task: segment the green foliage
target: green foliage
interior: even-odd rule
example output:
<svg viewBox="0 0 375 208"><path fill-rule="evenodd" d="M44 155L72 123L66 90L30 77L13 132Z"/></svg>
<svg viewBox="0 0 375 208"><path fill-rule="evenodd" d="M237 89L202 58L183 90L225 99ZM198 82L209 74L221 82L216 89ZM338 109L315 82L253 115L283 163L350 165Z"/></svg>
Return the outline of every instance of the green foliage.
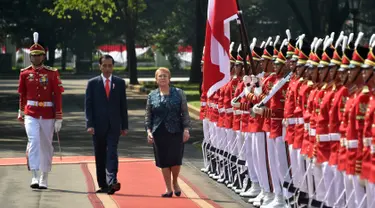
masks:
<svg viewBox="0 0 375 208"><path fill-rule="evenodd" d="M17 63L21 64L22 62L23 64L24 58L23 56L19 56L17 59Z"/></svg>
<svg viewBox="0 0 375 208"><path fill-rule="evenodd" d="M82 15L81 17L84 19L88 19L93 20L93 16L100 16L104 22L109 22L109 21L117 10L115 3L111 0L54 0L54 8L50 9L44 9L52 15L56 16L61 19L71 19L72 17L68 11L79 11Z"/></svg>

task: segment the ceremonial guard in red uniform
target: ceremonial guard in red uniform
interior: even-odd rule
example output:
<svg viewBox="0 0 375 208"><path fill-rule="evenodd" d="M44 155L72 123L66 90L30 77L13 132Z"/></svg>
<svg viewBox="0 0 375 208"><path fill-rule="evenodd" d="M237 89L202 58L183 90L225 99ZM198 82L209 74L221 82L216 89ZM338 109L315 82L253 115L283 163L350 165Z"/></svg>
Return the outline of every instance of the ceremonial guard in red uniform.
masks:
<svg viewBox="0 0 375 208"><path fill-rule="evenodd" d="M368 54L367 58L361 67L365 70L362 71L364 80L366 84L367 90L365 87L362 91L368 91L368 104L365 103L366 100L362 100L359 107L359 114L361 114L361 109L367 104L367 109L365 114L363 126L363 137L362 135L363 143L363 152L359 151L358 154L362 154L362 162L360 176L361 180L364 180L366 189L366 203L368 208L372 207L374 201L375 193L374 187L375 189L374 183L371 179L371 160L372 154L371 150L373 137L373 130L375 126L374 124L375 102L374 96L375 80L374 72L375 66L375 56L373 52L373 48L375 45L375 41L371 42L371 39L369 45L372 46ZM362 121L359 116L357 119L357 124L358 128L362 127Z"/></svg>
<svg viewBox="0 0 375 208"><path fill-rule="evenodd" d="M225 89L224 95L223 106L225 110L224 126L226 133L226 140L227 144L224 150L224 157L226 157L225 170L226 175L224 180L225 184L229 184L233 182L232 167L230 160L230 156L229 152L233 149L233 145L235 142L235 133L232 129L233 125L233 109L231 103L231 101L234 97L235 92L237 87L242 79L242 70L235 67L236 60L236 56L237 52L233 50L233 42L230 48L230 59L231 71L234 75L231 81L230 81ZM223 182L223 180L219 178L218 182Z"/></svg>
<svg viewBox="0 0 375 208"><path fill-rule="evenodd" d="M361 73L361 66L364 62L364 60L370 50L359 45L359 43L363 35L364 34L360 32L355 43L353 55L350 64L349 82L353 84L353 88L349 88L349 100L353 100L349 107L348 120L348 124L346 131L347 144L346 164L345 172L347 180L351 180L354 196L352 193L346 192L349 200L351 196L355 198L355 206L359 208L365 194L364 185L360 180L359 176L361 169L362 160L363 142L362 138L364 121L364 116L366 112L369 98L368 86L363 86L364 82ZM347 103L348 106L349 101Z"/></svg>
<svg viewBox="0 0 375 208"><path fill-rule="evenodd" d="M288 88L286 92L285 99L284 117L283 124L285 128L285 139L289 147L288 152L290 160L290 165L292 176L292 183L285 183L282 185L290 191L288 192L295 192L295 186L298 182L298 177L294 174L298 171L297 158L297 151L292 147L295 136L295 124L297 123L297 119L294 115L294 111L296 107L296 89L300 87L301 83L298 81L298 77L296 74L296 65L298 58L293 58L293 56L296 52L298 55L298 47L296 47L296 41L291 39L290 31L288 30L286 31L288 39L287 56L286 55L287 60L286 65L292 73L289 83Z"/></svg>
<svg viewBox="0 0 375 208"><path fill-rule="evenodd" d="M18 119L24 123L28 139L27 149L26 150L28 166L32 173L31 188L47 189L48 185L48 174L51 170L53 151L53 147L52 143L54 131L59 132L62 125L62 93L64 90L57 69L42 65L45 58L45 50L38 42L38 33L34 32L34 43L30 48L30 58L32 65L21 70L19 78L19 84L18 88L19 98L19 110ZM40 171L40 178L38 171Z"/></svg>
<svg viewBox="0 0 375 208"><path fill-rule="evenodd" d="M248 126L249 112L247 112L240 110L239 106L234 106L233 111L234 109L234 118L235 118L233 127L236 129L235 146L235 150L237 158L237 163L236 174L234 178L235 182L231 188L237 193L241 193L243 186L243 181L245 178L246 174L250 175L250 180L253 175L250 168L249 173L246 166L245 151L244 145L247 134ZM245 59L243 52L240 45L238 49L238 53L236 63L236 70L241 71L241 78L245 72L243 61L249 61ZM240 103L246 103L246 99L241 95L245 87L242 77L237 88L236 87L235 97L240 97Z"/></svg>
<svg viewBox="0 0 375 208"><path fill-rule="evenodd" d="M248 164L250 160L251 162L253 170L255 173L257 181L252 180L251 188L240 196L244 196L249 197L253 199L258 196L262 192L270 193L270 185L268 180L266 156L265 145L265 134L262 130L263 118L258 115L256 116L250 116L248 128L250 138L246 142L246 159ZM250 46L252 55L254 62L254 69L252 69L252 73L251 77L255 77L260 80L262 80L264 74L261 68L261 55L263 51L261 47L265 46L258 47L254 45L256 45L256 39L254 39L253 44ZM250 112L251 107L258 102L256 96L250 96L250 100L248 99L250 94L254 93L254 86L248 85L245 91L250 91L245 93L247 103L241 103L241 110L245 111ZM246 83L251 84L251 79L249 75ZM255 201L254 200L250 200L249 202Z"/></svg>
<svg viewBox="0 0 375 208"><path fill-rule="evenodd" d="M327 204L326 202L327 190L332 183L333 176L333 172L330 168L328 164L329 159L331 150L329 130L329 119L331 103L336 89L329 75L329 66L334 50L331 46L333 41L333 37L327 38L323 45L323 50L324 52L318 66L319 70L319 79L321 83L321 87L317 92L315 97L313 106L313 110L315 121L316 134L316 138L315 143L313 147L313 157L315 161L314 172L315 187L316 195L316 199L323 203Z"/></svg>
<svg viewBox="0 0 375 208"><path fill-rule="evenodd" d="M344 84L346 83L345 76L342 80L342 74L347 72L338 71L341 64L343 51L340 46L340 44L346 45L343 42L346 41L342 32L335 45L333 54L329 64L330 68L329 70L329 74L331 81L331 90L333 98L331 99L330 104L328 115L328 128L330 140L330 153L328 161L328 170L332 173L328 173L326 177L330 179L324 181L326 188L326 198L325 203L329 206L336 206L340 207L344 206L343 198L339 199L341 194L344 189L343 181L343 177L342 173L337 170L338 151L340 146L340 139L341 137L339 129L340 123L339 121L343 112L344 104L340 99L347 90ZM329 99L330 93L324 97Z"/></svg>
<svg viewBox="0 0 375 208"><path fill-rule="evenodd" d="M251 198L247 201L255 206L265 205L271 203L274 198L270 167L267 148L267 134L264 130L265 124L265 118L254 113L253 118L254 123L250 126L250 130L254 132L253 134L256 139L253 139L252 157L255 162L255 167L258 173L259 183L261 191L255 198ZM269 90L272 88L272 84L276 78L275 74L273 72L272 55L274 47L270 45L271 37L268 41L259 48L255 46L252 52L256 65L261 65L258 67L263 67L265 71L261 73L256 72L255 75L251 76L250 86L251 90L247 90L246 94L246 98L248 102L248 106L242 106L243 109L250 109L262 99L267 95ZM260 190L255 186L249 193L250 197L252 197ZM267 127L268 135L270 130ZM260 83L258 88L256 83ZM269 122L268 123L267 122L269 128Z"/></svg>
<svg viewBox="0 0 375 208"><path fill-rule="evenodd" d="M282 121L284 116L284 108L286 92L288 85L288 79L283 78L290 70L285 66L286 60L287 44L287 39L285 39L280 46L275 64L277 80L275 83L280 84L281 88L273 93L271 89L269 96L272 96L270 100L270 108L263 108L259 106L261 103L255 105L253 108L253 112L262 116L271 118L271 130L267 146L269 154L269 159L271 170L272 181L276 188L277 184L283 184L285 180L288 184L291 180L290 169L290 163L287 144L285 140L285 130L283 127ZM261 207L271 207L286 206L286 199L290 199L291 195L285 188L284 192L280 186L279 191L275 192L275 198L271 203L262 205Z"/></svg>
<svg viewBox="0 0 375 208"><path fill-rule="evenodd" d="M306 170L306 163L301 151L302 144L305 134L307 134L307 130L305 130L305 125L304 121L303 114L307 100L309 94L311 89L312 83L309 79L306 69L307 68L306 63L308 59L308 55L310 51L310 47L304 46L302 36L299 41L300 49L297 57L293 58L298 59L297 64L297 71L296 75L300 86L296 88L294 93L296 97L295 103L295 109L293 113L296 120L295 129L295 133L293 143L293 148L297 155L297 168L292 167L293 175L294 180L298 182L294 184L299 190L298 199L306 199L308 198L307 194L308 192L306 180L304 177Z"/></svg>

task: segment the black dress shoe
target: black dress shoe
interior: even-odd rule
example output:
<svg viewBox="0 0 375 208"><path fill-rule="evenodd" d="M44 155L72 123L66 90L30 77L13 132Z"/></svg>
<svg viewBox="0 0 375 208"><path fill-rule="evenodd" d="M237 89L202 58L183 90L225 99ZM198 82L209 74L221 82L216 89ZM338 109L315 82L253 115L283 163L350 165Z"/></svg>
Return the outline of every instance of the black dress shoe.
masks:
<svg viewBox="0 0 375 208"><path fill-rule="evenodd" d="M29 186L33 189L38 189L39 188L39 184L37 182L36 184L32 184Z"/></svg>
<svg viewBox="0 0 375 208"><path fill-rule="evenodd" d="M107 193L108 192L108 188L106 187L104 188L100 188L100 189L95 192L97 193Z"/></svg>
<svg viewBox="0 0 375 208"><path fill-rule="evenodd" d="M167 193L169 192L163 194L160 196L165 197L172 197L173 196L173 192L171 192Z"/></svg>
<svg viewBox="0 0 375 208"><path fill-rule="evenodd" d="M116 184L111 184L108 189L108 195L112 195L113 194L121 189L121 184L119 183L114 183Z"/></svg>
<svg viewBox="0 0 375 208"><path fill-rule="evenodd" d="M175 191L174 194L179 197L180 197L181 193L181 191Z"/></svg>

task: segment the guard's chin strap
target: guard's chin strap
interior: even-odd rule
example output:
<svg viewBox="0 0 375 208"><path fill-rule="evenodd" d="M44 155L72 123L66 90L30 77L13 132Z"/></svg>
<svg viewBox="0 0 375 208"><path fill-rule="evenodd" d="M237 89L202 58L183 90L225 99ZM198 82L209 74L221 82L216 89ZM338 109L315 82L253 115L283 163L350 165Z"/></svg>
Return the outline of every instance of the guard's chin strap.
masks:
<svg viewBox="0 0 375 208"><path fill-rule="evenodd" d="M367 84L369 80L373 77L373 73L371 73L369 77L365 80L365 84Z"/></svg>
<svg viewBox="0 0 375 208"><path fill-rule="evenodd" d="M266 66L265 66L263 71L265 71L266 72L270 61L267 61Z"/></svg>
<svg viewBox="0 0 375 208"><path fill-rule="evenodd" d="M328 81L327 80L327 78L329 73L329 69L328 69L323 79L322 78L322 82Z"/></svg>
<svg viewBox="0 0 375 208"><path fill-rule="evenodd" d="M300 67L302 68L300 75L299 76L298 74L299 78L303 78L305 72L307 68L307 66ZM296 67L297 67L297 66L296 65Z"/></svg>
<svg viewBox="0 0 375 208"><path fill-rule="evenodd" d="M352 83L355 83L356 82L359 75L361 74L362 68L359 68L359 70L357 74L355 76Z"/></svg>

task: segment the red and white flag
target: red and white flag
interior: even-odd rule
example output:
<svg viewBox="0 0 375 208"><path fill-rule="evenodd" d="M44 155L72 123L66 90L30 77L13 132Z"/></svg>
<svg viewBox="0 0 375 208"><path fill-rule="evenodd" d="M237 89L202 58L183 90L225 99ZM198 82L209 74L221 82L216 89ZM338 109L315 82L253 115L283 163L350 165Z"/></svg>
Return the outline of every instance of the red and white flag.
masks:
<svg viewBox="0 0 375 208"><path fill-rule="evenodd" d="M230 81L230 58L229 54L230 42L230 21L231 21L237 18L237 7L236 0L209 0L208 3L207 18L204 57L203 82L203 93L207 93L208 99L217 90Z"/></svg>

